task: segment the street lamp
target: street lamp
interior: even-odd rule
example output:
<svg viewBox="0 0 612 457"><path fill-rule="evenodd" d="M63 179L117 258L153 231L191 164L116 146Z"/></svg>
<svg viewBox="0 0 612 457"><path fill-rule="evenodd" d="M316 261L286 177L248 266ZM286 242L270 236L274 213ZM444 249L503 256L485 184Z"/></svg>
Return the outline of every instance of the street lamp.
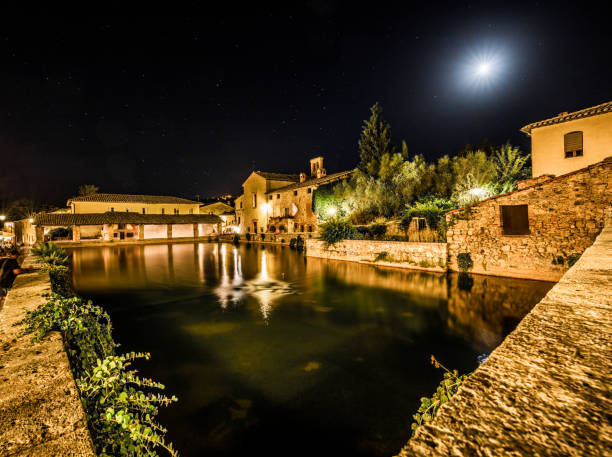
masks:
<svg viewBox="0 0 612 457"><path fill-rule="evenodd" d="M332 217L336 215L337 213L337 208L334 206L330 206L327 211L328 215Z"/></svg>

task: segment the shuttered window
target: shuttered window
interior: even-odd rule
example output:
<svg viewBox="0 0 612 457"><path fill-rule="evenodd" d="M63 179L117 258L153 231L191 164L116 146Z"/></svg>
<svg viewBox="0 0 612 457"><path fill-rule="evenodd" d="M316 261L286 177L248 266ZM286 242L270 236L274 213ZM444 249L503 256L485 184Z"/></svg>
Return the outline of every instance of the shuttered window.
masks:
<svg viewBox="0 0 612 457"><path fill-rule="evenodd" d="M574 157L583 156L583 131L577 131L575 132L571 132L564 135L564 141L565 157L568 158Z"/></svg>
<svg viewBox="0 0 612 457"><path fill-rule="evenodd" d="M530 233L529 229L528 210L528 205L505 205L500 207L501 208L502 230L504 235L525 235Z"/></svg>

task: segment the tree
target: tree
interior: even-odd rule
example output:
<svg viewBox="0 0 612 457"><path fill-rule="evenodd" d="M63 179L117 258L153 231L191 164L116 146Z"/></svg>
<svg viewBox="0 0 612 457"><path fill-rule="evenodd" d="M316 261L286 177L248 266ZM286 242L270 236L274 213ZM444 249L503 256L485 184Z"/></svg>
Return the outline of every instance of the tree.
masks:
<svg viewBox="0 0 612 457"><path fill-rule="evenodd" d="M98 193L99 189L99 187L95 185L91 184L84 184L79 187L79 196L85 196L94 194Z"/></svg>
<svg viewBox="0 0 612 457"><path fill-rule="evenodd" d="M453 198L463 203L473 200L476 200L486 196L490 196L490 191L484 189L496 180L497 174L495 163L489 158L485 152L481 150L467 152L464 156L454 156L452 165L455 182Z"/></svg>
<svg viewBox="0 0 612 457"><path fill-rule="evenodd" d="M505 184L509 183L513 185L519 180L528 178L531 173L530 167L525 166L530 158L530 154L523 155L518 147L514 147L508 143L494 149L493 160L496 168L497 176L497 182Z"/></svg>
<svg viewBox="0 0 612 457"><path fill-rule="evenodd" d="M380 162L384 154L393 154L395 149L391 143L391 132L390 125L383 120L382 115L382 109L378 102L371 108L371 115L369 120L365 121L361 134L359 142L360 156L359 170L369 175L374 177L378 176L380 166Z"/></svg>

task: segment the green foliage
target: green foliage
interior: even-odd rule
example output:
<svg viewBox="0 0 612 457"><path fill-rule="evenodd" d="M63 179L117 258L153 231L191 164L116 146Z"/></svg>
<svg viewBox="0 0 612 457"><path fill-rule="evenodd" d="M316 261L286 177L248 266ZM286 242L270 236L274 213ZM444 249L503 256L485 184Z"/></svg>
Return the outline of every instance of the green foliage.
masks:
<svg viewBox="0 0 612 457"><path fill-rule="evenodd" d="M91 184L80 185L78 192L79 196L85 196L94 194L98 193L99 189L99 187L95 185Z"/></svg>
<svg viewBox="0 0 612 457"><path fill-rule="evenodd" d="M300 236L302 235L298 235L297 238L291 238L290 241L289 245L291 249L294 249L300 252L304 250L304 239Z"/></svg>
<svg viewBox="0 0 612 457"><path fill-rule="evenodd" d="M372 224L367 228L369 229L369 233L372 238L377 240L382 239L384 235L385 235L387 230L387 226L384 224Z"/></svg>
<svg viewBox="0 0 612 457"><path fill-rule="evenodd" d="M581 256L581 254L577 253L572 253L574 254L570 254L567 259L568 265L570 267L571 267L578 261Z"/></svg>
<svg viewBox="0 0 612 457"><path fill-rule="evenodd" d="M385 251L377 253L373 260L373 262L384 261L389 261L389 262L393 260L389 253Z"/></svg>
<svg viewBox="0 0 612 457"><path fill-rule="evenodd" d="M237 245L239 244L240 238L238 234L234 234L233 237L233 244Z"/></svg>
<svg viewBox="0 0 612 457"><path fill-rule="evenodd" d="M140 358L149 359L149 353L131 353L118 356L108 356L102 360L98 359L89 371L77 381L86 411L95 411L89 418L89 424L95 437L98 456L124 456L153 457L158 455L156 448L161 447L171 456L179 456L170 443L166 443L164 436L167 431L153 420L157 414L159 406L166 406L177 401L177 397L169 397L160 394L146 393L142 389L155 389L164 390L164 386L149 379L138 377L136 370L128 370L133 361Z"/></svg>
<svg viewBox="0 0 612 457"><path fill-rule="evenodd" d="M378 176L380 166L382 158L385 154L394 154L394 148L391 142L391 134L390 125L383 120L382 115L382 107L377 103L371 107L371 115L369 120L365 121L359 141L360 159L359 170L368 175L374 177Z"/></svg>
<svg viewBox="0 0 612 457"><path fill-rule="evenodd" d="M313 191L312 202L312 212L317 215L319 221L325 222L332 219L344 217L346 215L344 211L345 206L340 193L336 193L335 188L338 183L330 183L318 187L318 188Z"/></svg>
<svg viewBox="0 0 612 457"><path fill-rule="evenodd" d="M445 220L444 214L454 208L454 203L450 200L445 199L433 196L428 196L411 205L407 205L401 222L401 226L407 229L414 217L420 217L425 219L429 228L435 231L440 226L443 220Z"/></svg>
<svg viewBox="0 0 612 457"><path fill-rule="evenodd" d="M155 422L159 406L170 404L178 399L144 391L165 388L160 384L136 376L136 371L127 369L136 358L149 358L148 354L129 354L118 356L114 353L118 345L112 340L112 327L109 316L102 308L75 296L68 273L67 256L54 246L43 245L35 247L35 252L45 264L50 275L54 293L47 296L47 301L36 309L26 313L24 319L14 325L25 325L22 334L31 334L34 342L39 341L52 331L60 331L81 396L97 454L102 457L118 456L133 457L158 457L157 449L164 448L170 456L178 456L170 443L165 442L165 429Z"/></svg>
<svg viewBox="0 0 612 457"><path fill-rule="evenodd" d="M67 266L69 258L67 252L53 243L39 243L31 249L31 253L43 264L43 268L48 268L54 266Z"/></svg>
<svg viewBox="0 0 612 457"><path fill-rule="evenodd" d="M463 253L459 253L457 254L457 258L458 266L461 271L465 272L469 270L473 267L473 262L471 258L471 256L469 252L465 252Z"/></svg>
<svg viewBox="0 0 612 457"><path fill-rule="evenodd" d="M359 237L355 228L351 223L342 221L331 221L320 225L320 237L325 243L327 247L331 246L342 240L349 239L358 239Z"/></svg>
<svg viewBox="0 0 612 457"><path fill-rule="evenodd" d="M530 154L523 155L518 147L511 146L510 143L507 143L494 150L493 161L495 165L497 176L496 181L502 183L508 183L512 185L518 181L529 177L531 173L530 167L525 167L530 158Z"/></svg>
<svg viewBox="0 0 612 457"><path fill-rule="evenodd" d="M459 388L468 377L467 375L463 375L459 376L457 370L450 371L436 360L432 354L431 359L432 364L437 368L442 368L444 371L444 377L432 397L423 397L420 399L421 403L417 413L413 416L414 422L412 424L413 437L417 428L424 424L432 421L437 414L440 407L451 399L457 392Z"/></svg>
<svg viewBox="0 0 612 457"><path fill-rule="evenodd" d="M251 235L248 231L245 235L246 240L249 241L251 240Z"/></svg>
<svg viewBox="0 0 612 457"><path fill-rule="evenodd" d="M265 234L263 233L260 234L261 240L262 241L266 240L265 239Z"/></svg>

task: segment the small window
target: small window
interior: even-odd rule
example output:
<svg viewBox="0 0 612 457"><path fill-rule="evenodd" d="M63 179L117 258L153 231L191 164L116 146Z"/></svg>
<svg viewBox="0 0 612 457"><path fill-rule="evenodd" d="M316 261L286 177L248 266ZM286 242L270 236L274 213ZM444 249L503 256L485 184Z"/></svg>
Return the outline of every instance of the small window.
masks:
<svg viewBox="0 0 612 457"><path fill-rule="evenodd" d="M427 226L425 218L416 218L417 220L417 227L419 231L425 230L427 227Z"/></svg>
<svg viewBox="0 0 612 457"><path fill-rule="evenodd" d="M142 208L142 214L146 214L146 208Z"/></svg>
<svg viewBox="0 0 612 457"><path fill-rule="evenodd" d="M241 221L241 217L239 215L238 219L238 223L239 225Z"/></svg>
<svg viewBox="0 0 612 457"><path fill-rule="evenodd" d="M289 216L289 208L284 208L284 214L285 216Z"/></svg>
<svg viewBox="0 0 612 457"><path fill-rule="evenodd" d="M271 194L269 197L269 200L273 200L273 196Z"/></svg>
<svg viewBox="0 0 612 457"><path fill-rule="evenodd" d="M178 208L174 208L174 214L179 214L179 209Z"/></svg>
<svg viewBox="0 0 612 457"><path fill-rule="evenodd" d="M298 191L296 190L294 190L293 195L296 196L298 195Z"/></svg>
<svg viewBox="0 0 612 457"><path fill-rule="evenodd" d="M240 206L241 210L243 207L243 203L244 202L240 201Z"/></svg>
<svg viewBox="0 0 612 457"><path fill-rule="evenodd" d="M564 135L564 140L565 158L569 158L583 156L583 131L577 131L575 132L571 132Z"/></svg>
<svg viewBox="0 0 612 457"><path fill-rule="evenodd" d="M129 212L129 208L126 208L125 212L128 213Z"/></svg>
<svg viewBox="0 0 612 457"><path fill-rule="evenodd" d="M313 228L310 224L308 227L308 232L312 232L313 230Z"/></svg>
<svg viewBox="0 0 612 457"><path fill-rule="evenodd" d="M304 232L304 225L301 225L300 227L300 231L303 232Z"/></svg>
<svg viewBox="0 0 612 457"><path fill-rule="evenodd" d="M277 194L277 199L280 199L280 194Z"/></svg>
<svg viewBox="0 0 612 457"><path fill-rule="evenodd" d="M501 206L501 214L502 230L504 235L526 235L530 233L529 229L528 210L528 205L508 205L504 206Z"/></svg>
<svg viewBox="0 0 612 457"><path fill-rule="evenodd" d="M114 207L110 207L110 212L114 212Z"/></svg>
<svg viewBox="0 0 612 457"><path fill-rule="evenodd" d="M312 188L308 188L307 191L307 193L312 193Z"/></svg>
<svg viewBox="0 0 612 457"><path fill-rule="evenodd" d="M116 232L114 232L113 235L114 238L118 238L119 234Z"/></svg>
<svg viewBox="0 0 612 457"><path fill-rule="evenodd" d="M134 234L133 232L126 232L126 237L131 238L135 235Z"/></svg>
<svg viewBox="0 0 612 457"><path fill-rule="evenodd" d="M162 208L161 210L161 214L165 214L165 208Z"/></svg>
<svg viewBox="0 0 612 457"><path fill-rule="evenodd" d="M257 195L256 193L252 193L252 208L257 208Z"/></svg>

